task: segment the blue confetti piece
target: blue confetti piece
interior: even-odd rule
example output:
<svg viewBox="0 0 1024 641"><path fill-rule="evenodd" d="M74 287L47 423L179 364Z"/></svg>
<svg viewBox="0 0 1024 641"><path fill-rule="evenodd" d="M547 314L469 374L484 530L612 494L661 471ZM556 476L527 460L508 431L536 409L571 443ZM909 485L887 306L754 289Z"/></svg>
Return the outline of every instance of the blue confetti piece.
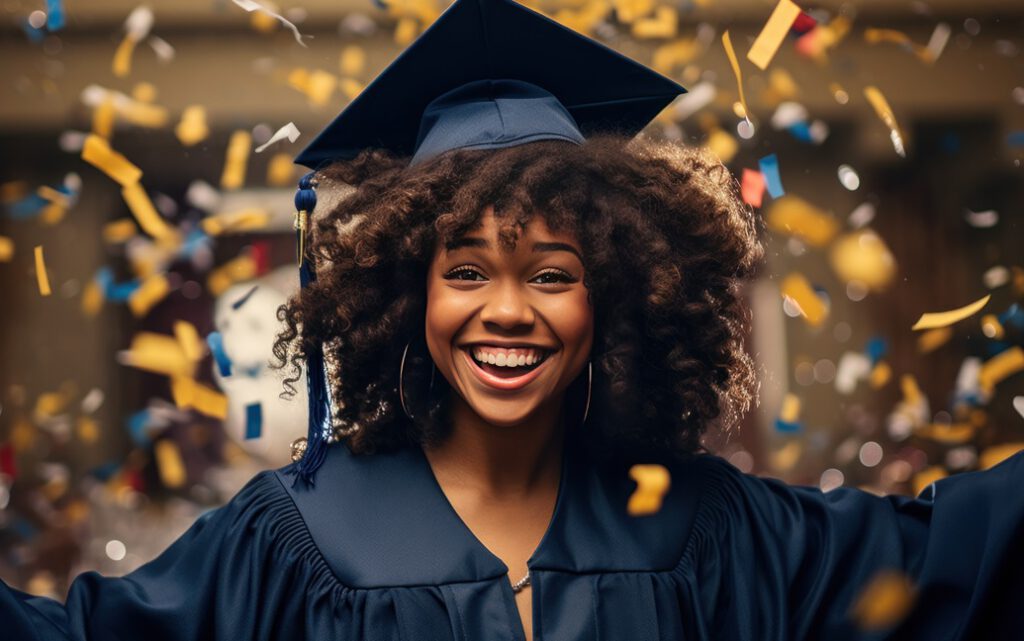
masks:
<svg viewBox="0 0 1024 641"><path fill-rule="evenodd" d="M1007 136L1007 144L1012 147L1019 147L1024 146L1024 130L1012 132Z"/></svg>
<svg viewBox="0 0 1024 641"><path fill-rule="evenodd" d="M46 0L47 14L47 29L51 32L59 30L65 26L65 15L62 0Z"/></svg>
<svg viewBox="0 0 1024 641"><path fill-rule="evenodd" d="M232 375L232 364L231 360L225 352L223 344L223 338L220 333L215 331L210 333L206 338L207 343L217 363L220 375L226 377Z"/></svg>
<svg viewBox="0 0 1024 641"><path fill-rule="evenodd" d="M29 23L27 19L22 19L21 24L22 28L31 43L38 44L45 38L46 33L44 30L36 28Z"/></svg>
<svg viewBox="0 0 1024 641"><path fill-rule="evenodd" d="M45 206L49 205L49 201L37 194L33 193L13 203L8 206L8 214L11 218L20 219L24 219L32 217L39 214Z"/></svg>
<svg viewBox="0 0 1024 641"><path fill-rule="evenodd" d="M146 447L151 441L147 428L150 421L150 413L148 409L144 409L129 416L126 422L130 435L137 446L142 447Z"/></svg>
<svg viewBox="0 0 1024 641"><path fill-rule="evenodd" d="M36 537L38 533L38 529L30 522L23 518L16 518L11 524L11 529L19 535L23 539L30 540Z"/></svg>
<svg viewBox="0 0 1024 641"><path fill-rule="evenodd" d="M212 242L210 237L200 229L196 228L189 232L178 253L179 256L191 259L195 252L202 247L209 246Z"/></svg>
<svg viewBox="0 0 1024 641"><path fill-rule="evenodd" d="M133 280L122 283L115 283L112 270L108 266L103 266L96 273L95 278L101 289L104 293L104 297L108 300L114 302L126 302L130 297L141 285L141 281L137 280Z"/></svg>
<svg viewBox="0 0 1024 641"><path fill-rule="evenodd" d="M872 367L879 362L884 357L888 350L888 345L886 340L883 337L878 336L870 338L866 345L864 352L870 359Z"/></svg>
<svg viewBox="0 0 1024 641"><path fill-rule="evenodd" d="M252 287L249 291L236 301L231 304L232 310L237 310L243 305L247 302L254 292L258 289L258 285Z"/></svg>
<svg viewBox="0 0 1024 641"><path fill-rule="evenodd" d="M986 344L986 354L987 358L992 358L1010 349L1013 345L1007 342L1001 341L991 341Z"/></svg>
<svg viewBox="0 0 1024 641"><path fill-rule="evenodd" d="M1006 312L998 316L998 319L1001 325L1005 327L1011 325L1019 329L1024 329L1024 311L1019 304L1015 303L1010 306Z"/></svg>
<svg viewBox="0 0 1024 641"><path fill-rule="evenodd" d="M789 133L802 142L809 143L813 143L813 138L811 134L809 124L806 122L798 122L789 126L787 129Z"/></svg>
<svg viewBox="0 0 1024 641"><path fill-rule="evenodd" d="M774 153L759 159L759 168L765 179L767 191L774 200L786 194L781 182L777 157Z"/></svg>
<svg viewBox="0 0 1024 641"><path fill-rule="evenodd" d="M801 423L797 422L789 422L776 418L775 423L776 432L785 433L794 433L801 432L803 428Z"/></svg>
<svg viewBox="0 0 1024 641"><path fill-rule="evenodd" d="M262 433L262 409L260 403L254 403L246 406L246 424L245 439L255 439L260 437Z"/></svg>
<svg viewBox="0 0 1024 641"><path fill-rule="evenodd" d="M121 463L118 461L111 461L95 468L88 473L90 475L101 481L107 481L114 476L121 467Z"/></svg>

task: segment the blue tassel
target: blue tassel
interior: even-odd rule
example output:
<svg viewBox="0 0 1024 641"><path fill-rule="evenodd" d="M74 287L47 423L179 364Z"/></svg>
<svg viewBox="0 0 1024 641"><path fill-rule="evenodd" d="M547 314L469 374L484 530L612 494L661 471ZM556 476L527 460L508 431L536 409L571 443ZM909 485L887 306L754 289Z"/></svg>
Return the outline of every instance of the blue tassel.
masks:
<svg viewBox="0 0 1024 641"><path fill-rule="evenodd" d="M306 371L309 417L306 450L302 458L287 469L285 473L294 475L292 488L301 478L309 487L313 487L315 474L325 459L327 446L326 434L330 427L330 397L327 385L322 346L309 351L306 356ZM312 181L315 172L310 172L301 178L295 198L301 287L305 288L317 279L312 261L305 259L305 238L311 215L316 203L316 196Z"/></svg>

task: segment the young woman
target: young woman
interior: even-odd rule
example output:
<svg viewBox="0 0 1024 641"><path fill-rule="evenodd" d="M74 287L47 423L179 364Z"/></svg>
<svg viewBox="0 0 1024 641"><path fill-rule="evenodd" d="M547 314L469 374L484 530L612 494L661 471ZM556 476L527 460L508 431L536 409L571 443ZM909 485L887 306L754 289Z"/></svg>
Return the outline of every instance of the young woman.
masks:
<svg viewBox="0 0 1024 641"><path fill-rule="evenodd" d="M72 584L66 606L0 587L0 616L15 639L304 639L454 641L874 638L1010 638L1021 631L1024 596L1024 455L991 469L940 480L917 498L879 497L847 487L827 493L746 475L699 447L703 432L728 428L751 402L755 378L742 344L748 315L739 288L762 256L754 217L738 202L729 173L717 162L673 144L630 138L671 99L671 83L506 0L459 0L304 152L300 160L320 168L304 180L298 197L305 289L284 308L276 354L297 381L304 363L311 398L311 429L292 466L259 474L227 505L204 516L159 558L121 579L85 573ZM911 582L910 607L872 630L859 626L854 611L863 591L888 570ZM660 463L672 481L657 510L638 517L628 513L634 463ZM595 69L550 71L551 61L581 61L596 55ZM449 54L462 62L452 67L427 64ZM509 31L536 37L520 43L502 40ZM454 75L443 82L416 69ZM523 58L503 60L518 45Z"/></svg>

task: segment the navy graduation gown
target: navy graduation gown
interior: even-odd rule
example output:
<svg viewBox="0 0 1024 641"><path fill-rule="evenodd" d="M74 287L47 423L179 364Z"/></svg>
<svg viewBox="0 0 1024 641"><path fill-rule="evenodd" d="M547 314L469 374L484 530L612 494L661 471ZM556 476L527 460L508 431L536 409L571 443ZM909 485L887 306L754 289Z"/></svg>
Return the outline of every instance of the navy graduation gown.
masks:
<svg viewBox="0 0 1024 641"><path fill-rule="evenodd" d="M1024 452L985 472L965 473L936 482L918 497L879 497L849 487L823 492L743 474L720 458L707 455L671 468L672 487L657 515L630 518L624 509L634 485L624 470L598 472L581 451L567 444L554 517L531 560L534 637L537 641L723 639L1005 639L1024 636ZM0 637L22 640L153 640L521 641L524 637L505 565L478 541L445 498L420 447L359 458L343 446L333 446L319 472L315 490L293 489L283 469L260 472L226 505L204 515L159 557L122 578L108 578L89 571L75 578L65 604L13 590L0 582ZM896 630L861 632L852 625L847 613L868 579L884 567L905 571L918 585L917 606Z"/></svg>

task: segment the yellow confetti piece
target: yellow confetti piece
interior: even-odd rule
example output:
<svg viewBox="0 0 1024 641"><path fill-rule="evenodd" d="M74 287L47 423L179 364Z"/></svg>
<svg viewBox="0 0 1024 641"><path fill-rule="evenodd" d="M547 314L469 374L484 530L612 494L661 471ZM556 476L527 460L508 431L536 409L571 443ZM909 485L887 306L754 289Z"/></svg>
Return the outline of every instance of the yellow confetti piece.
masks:
<svg viewBox="0 0 1024 641"><path fill-rule="evenodd" d="M29 420L22 418L17 420L11 430L10 436L10 440L16 453L20 453L28 450L32 448L35 442L36 436L36 429Z"/></svg>
<svg viewBox="0 0 1024 641"><path fill-rule="evenodd" d="M909 404L916 404L920 402L923 396L915 377L906 373L901 378L900 383L904 401Z"/></svg>
<svg viewBox="0 0 1024 641"><path fill-rule="evenodd" d="M131 367L169 376L177 376L190 378L194 375L195 363L187 358L178 341L175 337L149 332L139 332L133 338L129 350L121 355L123 364Z"/></svg>
<svg viewBox="0 0 1024 641"><path fill-rule="evenodd" d="M314 70L310 75L306 91L306 95L314 106L324 106L329 102L338 84L338 78L334 75L322 70Z"/></svg>
<svg viewBox="0 0 1024 641"><path fill-rule="evenodd" d="M890 365L884 361L879 361L872 369L869 375L869 384L874 389L879 389L885 386L891 380L893 372Z"/></svg>
<svg viewBox="0 0 1024 641"><path fill-rule="evenodd" d="M891 108L888 102L880 90L873 86L869 86L864 89L865 96L874 109L877 115L890 130L890 137L895 150L898 155L905 158L906 154L904 143L904 137L901 132Z"/></svg>
<svg viewBox="0 0 1024 641"><path fill-rule="evenodd" d="M399 20L396 25L394 33L394 39L395 43L403 47L408 46L417 37L419 30L419 24L416 19L407 17Z"/></svg>
<svg viewBox="0 0 1024 641"><path fill-rule="evenodd" d="M242 130L237 130L232 135L228 144L225 163L220 183L221 187L226 190L232 190L240 188L244 182L246 169L251 146L251 136L249 132Z"/></svg>
<svg viewBox="0 0 1024 641"><path fill-rule="evenodd" d="M773 68L769 75L769 86L762 94L762 98L764 102L776 105L785 100L792 100L799 94L799 90L795 80L789 72L781 68Z"/></svg>
<svg viewBox="0 0 1024 641"><path fill-rule="evenodd" d="M67 405L70 399L67 395L59 391L55 392L46 392L41 394L37 397L34 411L35 415L43 419L52 417L60 413Z"/></svg>
<svg viewBox="0 0 1024 641"><path fill-rule="evenodd" d="M166 487L174 489L183 487L187 479L185 468L179 448L175 442L165 438L157 441L154 445L154 453L161 480Z"/></svg>
<svg viewBox="0 0 1024 641"><path fill-rule="evenodd" d="M753 64L762 70L766 69L801 11L799 7L790 0L779 0L770 17L748 52L747 57Z"/></svg>
<svg viewBox="0 0 1024 641"><path fill-rule="evenodd" d="M7 237L0 236L0 262L11 262L14 252L14 245L13 240Z"/></svg>
<svg viewBox="0 0 1024 641"><path fill-rule="evenodd" d="M636 481L638 485L636 489L630 497L627 504L627 513L633 516L640 516L654 514L661 509L662 501L671 484L670 474L664 466L657 464L638 464L631 467L629 473L630 477Z"/></svg>
<svg viewBox="0 0 1024 641"><path fill-rule="evenodd" d="M948 326L973 315L979 311L989 302L991 295L987 295L982 298L970 304L957 309L944 312L928 313L923 313L911 330L932 329Z"/></svg>
<svg viewBox="0 0 1024 641"><path fill-rule="evenodd" d="M987 337L997 340L1002 340L1005 335L1005 330L996 315L992 314L986 314L981 319L980 323L983 334Z"/></svg>
<svg viewBox="0 0 1024 641"><path fill-rule="evenodd" d="M45 497L50 503L54 503L66 493L68 489L68 483L64 478L58 477L53 477L39 488L39 489Z"/></svg>
<svg viewBox="0 0 1024 641"><path fill-rule="evenodd" d="M286 153L278 153L273 156L268 164L267 175L267 183L271 186L293 186L296 170L290 154Z"/></svg>
<svg viewBox="0 0 1024 641"><path fill-rule="evenodd" d="M192 146L208 137L209 133L209 129L206 120L206 112L204 107L200 105L190 105L184 109L181 120L175 129L175 135L184 146Z"/></svg>
<svg viewBox="0 0 1024 641"><path fill-rule="evenodd" d="M128 297L128 305L133 314L137 317L143 317L157 304L170 293L170 285L165 276L161 274L157 274L145 279L139 287Z"/></svg>
<svg viewBox="0 0 1024 641"><path fill-rule="evenodd" d="M919 353L926 354L934 351L948 342L952 337L953 333L951 328L947 327L926 330L918 338L917 345Z"/></svg>
<svg viewBox="0 0 1024 641"><path fill-rule="evenodd" d="M79 416L76 422L76 432L77 436L83 443L90 444L96 443L99 439L100 434L98 424L92 417L86 416Z"/></svg>
<svg viewBox="0 0 1024 641"><path fill-rule="evenodd" d="M254 30L264 34L273 32L278 28L279 24L277 20L274 16L267 13L257 11L250 14L250 23Z"/></svg>
<svg viewBox="0 0 1024 641"><path fill-rule="evenodd" d="M780 420L787 423L796 423L800 417L801 401L795 394L787 393L784 398L779 415Z"/></svg>
<svg viewBox="0 0 1024 641"><path fill-rule="evenodd" d="M817 327L828 317L828 311L824 303L814 290L808 280L802 275L798 273L791 273L784 278L781 285L781 292L782 296L791 300L798 308L802 315L810 325Z"/></svg>
<svg viewBox="0 0 1024 641"><path fill-rule="evenodd" d="M64 516L71 525L76 525L85 523L90 513L89 504L82 500L75 500L68 504L63 512Z"/></svg>
<svg viewBox="0 0 1024 641"><path fill-rule="evenodd" d="M154 238L168 245L178 244L179 236L176 230L165 222L158 212L142 186L137 182L125 186L122 190L122 196L139 225L145 232Z"/></svg>
<svg viewBox="0 0 1024 641"><path fill-rule="evenodd" d="M677 35L679 18L677 9L671 6L663 5L656 9L654 16L636 20L632 25L632 35L639 39L663 39L672 38Z"/></svg>
<svg viewBox="0 0 1024 641"><path fill-rule="evenodd" d="M106 140L110 139L112 134L115 121L116 112L113 99L108 94L93 111L92 124L92 133Z"/></svg>
<svg viewBox="0 0 1024 641"><path fill-rule="evenodd" d="M173 330L176 338L186 358L193 362L197 362L202 358L204 351L203 347L204 343L200 337L197 330L194 325L186 321L179 320L174 323Z"/></svg>
<svg viewBox="0 0 1024 641"><path fill-rule="evenodd" d="M342 78L339 83L339 86L341 91L349 101L354 100L365 88L364 84L354 79L348 78Z"/></svg>
<svg viewBox="0 0 1024 641"><path fill-rule="evenodd" d="M118 110L118 112L121 118L134 125L149 128L162 128L168 124L170 116L168 110L162 106L135 101L129 101Z"/></svg>
<svg viewBox="0 0 1024 641"><path fill-rule="evenodd" d="M156 87L152 84L148 82L140 82L135 85L132 90L132 96L135 100L147 103L153 102L155 100L157 93Z"/></svg>
<svg viewBox="0 0 1024 641"><path fill-rule="evenodd" d="M744 117L749 123L749 110L745 98L742 76L739 64L733 48L728 30L726 30L721 37L732 69L736 78L740 101L743 107Z"/></svg>
<svg viewBox="0 0 1024 641"><path fill-rule="evenodd" d="M39 291L42 296L48 296L52 294L45 264L42 246L36 246L34 250L35 266L37 282Z"/></svg>
<svg viewBox="0 0 1024 641"><path fill-rule="evenodd" d="M251 256L243 255L221 266L210 273L207 280L207 288L210 294L215 297L220 295L235 283L256 278L256 262Z"/></svg>
<svg viewBox="0 0 1024 641"><path fill-rule="evenodd" d="M138 182L144 173L122 155L111 148L105 139L91 133L84 141L81 157L85 160L105 173L112 179L125 187Z"/></svg>
<svg viewBox="0 0 1024 641"><path fill-rule="evenodd" d="M201 228L209 235L216 236L226 232L236 232L251 231L263 229L269 224L271 218L270 213L261 209L251 208L232 212L222 213L207 217L200 222Z"/></svg>
<svg viewBox="0 0 1024 641"><path fill-rule="evenodd" d="M980 469L984 470L989 469L995 466L1021 451L1024 451L1024 442L1013 442L992 446L987 448L980 453L978 465Z"/></svg>
<svg viewBox="0 0 1024 641"><path fill-rule="evenodd" d="M978 377L980 388L987 393L991 393L996 385L1010 376L1024 369L1024 350L1018 345L1004 351L985 362L980 369Z"/></svg>
<svg viewBox="0 0 1024 641"><path fill-rule="evenodd" d="M879 630L893 626L905 618L916 600L916 592L910 578L901 572L893 570L882 570L874 575L860 594L851 610L851 615L861 628L867 630Z"/></svg>
<svg viewBox="0 0 1024 641"><path fill-rule="evenodd" d="M351 77L357 76L363 73L365 69L367 56L364 48L358 45L348 45L342 50L339 61L339 67L341 75Z"/></svg>
<svg viewBox="0 0 1024 641"><path fill-rule="evenodd" d="M976 430L974 425L967 423L959 423L951 424L935 423L922 426L915 431L916 435L947 445L960 445L968 442L974 437Z"/></svg>
<svg viewBox="0 0 1024 641"><path fill-rule="evenodd" d="M887 287L896 274L897 268L895 259L885 242L871 229L861 229L843 235L834 242L829 253L829 262L838 277L845 283L857 282L872 291L880 291Z"/></svg>
<svg viewBox="0 0 1024 641"><path fill-rule="evenodd" d="M126 34L116 50L112 63L112 69L113 73L116 77L123 78L129 75L131 70L132 55L137 42L132 38L130 34Z"/></svg>
<svg viewBox="0 0 1024 641"><path fill-rule="evenodd" d="M172 396L176 405L181 409L194 409L202 414L223 420L227 417L228 405L227 397L219 392L197 382L189 377L178 376L172 378L171 384L172 390Z"/></svg>
<svg viewBox="0 0 1024 641"><path fill-rule="evenodd" d="M85 287L83 292L81 306L83 313L89 317L93 317L98 314L102 306L104 299L104 293L99 283L94 279L88 282Z"/></svg>
<svg viewBox="0 0 1024 641"><path fill-rule="evenodd" d="M803 446L801 442L797 440L791 440L780 448L771 453L771 462L773 469L779 472L784 472L793 469L803 453Z"/></svg>
<svg viewBox="0 0 1024 641"><path fill-rule="evenodd" d="M124 242L138 234L138 227L132 219L128 218L121 218L105 224L102 229L101 234L105 242L115 244Z"/></svg>
<svg viewBox="0 0 1024 641"><path fill-rule="evenodd" d="M794 195L788 194L773 202L767 214L767 225L773 231L793 235L816 247L824 247L833 239L839 228L839 223L831 216L819 208Z"/></svg>
<svg viewBox="0 0 1024 641"><path fill-rule="evenodd" d="M40 221L47 226L53 226L60 222L65 216L67 212L66 206L59 203L51 203L44 208L40 215Z"/></svg>
<svg viewBox="0 0 1024 641"><path fill-rule="evenodd" d="M677 67L687 64L697 56L701 49L695 39L680 39L659 46L652 55L652 68L664 75L671 75Z"/></svg>
<svg viewBox="0 0 1024 641"><path fill-rule="evenodd" d="M733 159L739 148L739 144L734 137L720 128L716 128L709 133L706 145L707 149L718 157L723 164L727 164Z"/></svg>

